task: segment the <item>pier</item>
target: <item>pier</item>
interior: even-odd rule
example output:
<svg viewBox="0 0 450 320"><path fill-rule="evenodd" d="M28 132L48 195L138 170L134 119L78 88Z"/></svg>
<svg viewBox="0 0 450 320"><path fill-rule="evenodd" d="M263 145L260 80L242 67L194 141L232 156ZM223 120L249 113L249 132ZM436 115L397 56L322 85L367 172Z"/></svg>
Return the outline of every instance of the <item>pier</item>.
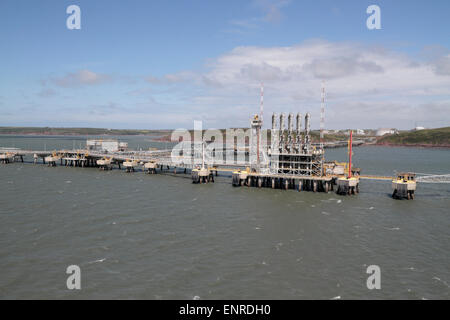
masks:
<svg viewBox="0 0 450 320"><path fill-rule="evenodd" d="M231 177L231 186L236 187L251 187L328 193L334 191L340 195L357 195L360 191L360 180L391 181L394 199L414 199L417 183L450 183L450 175L430 175L416 178L415 173L404 173L393 177L387 176L361 175L361 169L352 166L352 131L348 143L349 162L325 161L323 144L312 144L310 133L310 114L306 113L304 120L304 129L302 129L302 116L299 112L295 117L296 122L294 130L294 116L291 112L287 118L287 129L285 125L286 116L273 114L270 143L262 144L262 121L257 114L250 120L251 130L250 139L247 146L234 145L231 147L202 140L182 142L180 150L170 149L161 150L151 149L146 151L128 150L126 143L108 139L104 140L87 140L86 149L64 149L51 151L33 150L25 150L14 148L0 148L0 163L6 164L32 158L34 164L42 163L51 167L59 166L87 168L98 168L102 170L112 170L116 168L131 173L139 171L149 174L168 172L190 174L193 184L212 183L220 173ZM227 159L226 154L233 154L232 159ZM239 154L241 158L234 158Z"/></svg>
<svg viewBox="0 0 450 320"><path fill-rule="evenodd" d="M131 173L140 171L150 175L170 171L174 173L190 174L193 184L212 183L219 174L231 175L231 186L236 187L251 187L328 193L334 191L341 195L351 195L359 193L359 179L393 180L389 177L375 176L360 176L360 168L353 168L351 162L352 137L350 134L349 151L350 156L348 164L324 160L324 144L312 144L310 133L310 113L304 115L304 129L302 129L303 116L299 113L295 116L296 123L294 128L294 116L291 112L287 118L287 129L285 125L286 115L272 115L271 142L263 146L261 134L262 121L257 114L250 120L251 130L249 145L243 146L224 147L218 145L213 148L204 140L182 143L183 149L178 155L172 149L140 151L128 150L127 144L109 139L103 140L88 140L84 149L44 151L40 150L23 150L15 148L0 148L0 162L5 164L17 161L23 162L25 158L32 158L35 164L41 163L53 167L58 165L67 167L96 168L103 170L112 170L116 168ZM223 155L228 153L241 155L240 159L226 159Z"/></svg>

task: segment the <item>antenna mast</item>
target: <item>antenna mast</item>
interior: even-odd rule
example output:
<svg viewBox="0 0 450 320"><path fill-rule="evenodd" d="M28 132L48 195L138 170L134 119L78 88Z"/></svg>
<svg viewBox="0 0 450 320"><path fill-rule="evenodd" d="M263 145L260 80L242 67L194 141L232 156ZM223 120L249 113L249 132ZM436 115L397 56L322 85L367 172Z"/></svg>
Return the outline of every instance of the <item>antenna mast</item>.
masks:
<svg viewBox="0 0 450 320"><path fill-rule="evenodd" d="M322 81L321 101L320 123L320 142L322 145L324 136L323 130L324 132L325 110L325 101L324 103L325 96L325 92L324 81Z"/></svg>
<svg viewBox="0 0 450 320"><path fill-rule="evenodd" d="M264 85L262 81L261 83L261 90L260 107L260 114L261 126L263 123L263 112L264 96Z"/></svg>
<svg viewBox="0 0 450 320"><path fill-rule="evenodd" d="M352 169L351 171L352 165L352 134L353 130L351 129L350 129L350 133L349 148L348 146L349 152L349 161L348 174L348 178L351 178L352 176Z"/></svg>

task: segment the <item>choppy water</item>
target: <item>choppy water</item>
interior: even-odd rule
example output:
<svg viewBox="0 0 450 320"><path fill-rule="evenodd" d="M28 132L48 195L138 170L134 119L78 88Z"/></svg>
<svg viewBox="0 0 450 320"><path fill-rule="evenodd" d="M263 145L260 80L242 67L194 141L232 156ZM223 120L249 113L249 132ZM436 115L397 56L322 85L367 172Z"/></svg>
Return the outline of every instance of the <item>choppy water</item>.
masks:
<svg viewBox="0 0 450 320"><path fill-rule="evenodd" d="M219 177L214 184L192 185L189 175L177 174L145 175L141 172L130 174L117 170L106 172L93 168L74 168L15 163L0 166L0 298L58 298L191 299L197 296L201 299L330 299L336 297L347 299L391 298L396 299L450 299L450 185L436 184L420 184L414 201L398 201L390 198L390 182L361 181L361 194L353 197L345 197L329 194L250 188L232 188L230 177ZM450 173L450 150L405 148L361 147L355 149L355 161L365 174L392 175L395 169L428 173ZM50 149L73 146L74 138L59 138L0 137L0 146ZM66 287L66 267L73 264L81 266L82 289L70 291ZM367 290L367 265L378 265L381 269L381 290ZM132 147L156 145L143 137L126 137ZM327 159L345 160L346 149L327 150ZM83 145L84 138L75 142Z"/></svg>

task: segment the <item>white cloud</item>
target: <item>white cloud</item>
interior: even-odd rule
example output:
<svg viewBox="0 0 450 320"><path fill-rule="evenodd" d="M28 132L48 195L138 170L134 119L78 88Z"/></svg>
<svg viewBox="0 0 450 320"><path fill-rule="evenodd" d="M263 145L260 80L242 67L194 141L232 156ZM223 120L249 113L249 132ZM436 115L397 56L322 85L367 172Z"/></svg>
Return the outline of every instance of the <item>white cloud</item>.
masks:
<svg viewBox="0 0 450 320"><path fill-rule="evenodd" d="M291 0L255 0L251 3L251 7L255 8L258 12L253 16L248 18L236 19L230 20L229 23L231 27L223 30L228 33L242 34L246 34L253 31L261 29L264 24L271 23L271 24L280 22L284 16L282 10L285 7L290 4Z"/></svg>
<svg viewBox="0 0 450 320"><path fill-rule="evenodd" d="M196 80L197 74L193 72L189 71L180 71L180 72L169 74L167 74L161 77L149 76L145 77L145 81L150 83L152 84L163 85L181 83L185 82L189 82L193 80Z"/></svg>
<svg viewBox="0 0 450 320"><path fill-rule="evenodd" d="M290 0L254 0L254 5L263 11L264 15L263 19L268 22L276 22L280 21L283 17L282 11L281 9L286 6L290 3Z"/></svg>
<svg viewBox="0 0 450 320"><path fill-rule="evenodd" d="M312 112L312 128L318 128L319 120L321 80L326 80L326 128L347 128L353 126L366 128L387 127L412 128L415 121L426 123L428 127L450 125L450 58L448 51L425 60L412 57L406 54L380 47L371 47L356 43L333 42L316 40L285 47L263 47L247 46L238 47L206 62L202 71L181 71L158 77L138 77L142 87L127 88L125 100L120 98L120 94L106 100L97 99L96 104L86 103L89 108L73 116L80 121L84 118L101 123L120 123L121 118L130 125L146 123L148 128L192 127L192 120L205 120L205 126L218 128L247 126L251 114L259 111L259 85L262 80L265 86L265 104L266 120L271 112ZM49 82L64 87L99 84L111 80L110 76L99 74L86 69L57 78L50 78Z"/></svg>
<svg viewBox="0 0 450 320"><path fill-rule="evenodd" d="M49 80L56 85L62 87L75 87L87 85L94 85L104 83L112 79L109 75L96 73L92 71L84 69L73 73L68 73L61 77L54 77Z"/></svg>
<svg viewBox="0 0 450 320"><path fill-rule="evenodd" d="M379 96L395 94L402 95L421 95L450 94L450 78L438 76L435 71L435 67L425 62L416 61L406 55L378 48L373 48L351 43L334 43L323 41L313 41L294 46L265 48L261 47L239 47L219 57L209 65L210 69L203 76L206 85L212 85L237 88L258 86L261 80L276 91L279 96L301 96L315 98L309 94L317 91L322 79L327 80L327 88L334 97L341 97L370 94ZM441 73L447 72L447 60L439 60Z"/></svg>
<svg viewBox="0 0 450 320"><path fill-rule="evenodd" d="M233 110L236 123L246 121L250 114L243 114L249 110L258 111L260 81L265 83L265 108L266 112L311 111L314 117L313 124L318 124L321 80L326 80L327 102L327 126L351 126L357 119L366 127L380 127L400 119L410 121L396 126L409 128L416 120L437 121L436 116L427 113L427 109L442 112L439 116L441 122L447 120L450 124L450 77L447 77L448 55L431 62L415 59L405 54L379 47L372 47L354 43L336 43L318 40L287 47L238 47L208 62L205 72L193 73L184 73L186 82L190 78L204 94L193 94L187 105L187 112L194 109L200 112L208 110L208 119L218 122L229 120L221 115L228 110ZM235 106L241 106L245 112L236 111ZM231 121L220 126L233 126Z"/></svg>
<svg viewBox="0 0 450 320"><path fill-rule="evenodd" d="M443 75L450 76L450 53L449 55L438 58L435 62L435 72L440 75Z"/></svg>

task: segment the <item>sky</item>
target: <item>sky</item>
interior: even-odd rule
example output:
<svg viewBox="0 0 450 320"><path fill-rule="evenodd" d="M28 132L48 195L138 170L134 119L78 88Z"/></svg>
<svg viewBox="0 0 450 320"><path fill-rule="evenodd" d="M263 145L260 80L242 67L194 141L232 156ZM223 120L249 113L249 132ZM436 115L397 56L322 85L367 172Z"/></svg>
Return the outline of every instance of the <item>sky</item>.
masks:
<svg viewBox="0 0 450 320"><path fill-rule="evenodd" d="M322 82L326 90L325 129L393 127L406 130L422 125L427 128L450 126L450 0L423 1L333 0L300 1L292 0L173 0L169 1L69 0L1 0L0 7L0 126L100 127L109 128L160 129L192 128L194 120L202 120L204 128L249 127L249 118L260 110L260 84L264 82L264 120L267 128L272 112L311 112L313 130L319 127L321 90ZM367 6L379 5L381 14L381 29L369 30L366 25ZM81 9L81 29L68 29L66 8L75 4Z"/></svg>

